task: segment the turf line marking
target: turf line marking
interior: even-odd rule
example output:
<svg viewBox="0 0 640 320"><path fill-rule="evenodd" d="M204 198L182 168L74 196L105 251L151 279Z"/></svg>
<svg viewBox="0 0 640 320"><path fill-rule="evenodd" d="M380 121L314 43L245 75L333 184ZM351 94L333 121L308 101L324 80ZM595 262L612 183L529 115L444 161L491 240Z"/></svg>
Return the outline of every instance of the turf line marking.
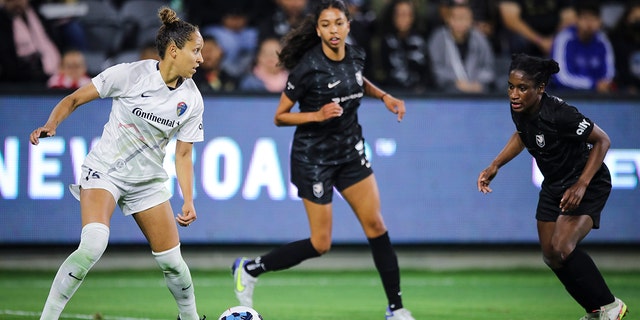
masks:
<svg viewBox="0 0 640 320"><path fill-rule="evenodd" d="M38 317L42 314L39 312L35 312L15 310L0 310L0 315L9 315L29 317ZM94 319L94 315L72 314L62 313L60 318L81 319ZM102 316L102 319L109 320L158 320L160 319L140 318L127 317L107 316Z"/></svg>

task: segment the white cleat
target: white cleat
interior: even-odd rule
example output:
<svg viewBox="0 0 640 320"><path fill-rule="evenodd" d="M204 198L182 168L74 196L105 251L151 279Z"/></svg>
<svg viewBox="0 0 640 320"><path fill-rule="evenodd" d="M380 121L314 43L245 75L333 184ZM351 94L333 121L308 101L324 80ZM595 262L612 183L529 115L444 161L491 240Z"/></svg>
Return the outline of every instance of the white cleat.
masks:
<svg viewBox="0 0 640 320"><path fill-rule="evenodd" d="M232 267L232 272L234 279L234 291L238 300L240 305L252 308L253 304L252 298L255 285L257 278L252 276L244 270L244 265L251 260L250 259L244 257L236 259Z"/></svg>
<svg viewBox="0 0 640 320"><path fill-rule="evenodd" d="M625 317L628 312L627 306L624 302L617 298L613 302L607 305L603 306L599 309L592 312L588 313L579 320L621 320Z"/></svg>
<svg viewBox="0 0 640 320"><path fill-rule="evenodd" d="M391 311L388 307L385 315L385 319L388 320L415 320L412 316L410 311L404 308L399 309L392 311Z"/></svg>

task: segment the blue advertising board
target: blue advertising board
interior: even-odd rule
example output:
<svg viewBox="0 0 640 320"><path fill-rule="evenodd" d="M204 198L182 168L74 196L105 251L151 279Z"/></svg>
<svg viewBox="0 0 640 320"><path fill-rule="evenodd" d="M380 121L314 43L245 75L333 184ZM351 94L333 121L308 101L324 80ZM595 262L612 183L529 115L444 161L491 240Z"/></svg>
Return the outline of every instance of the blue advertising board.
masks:
<svg viewBox="0 0 640 320"><path fill-rule="evenodd" d="M479 172L486 167L502 148L514 130L507 98L411 98L406 100L407 114L401 124L377 99L364 99L359 114L364 130L367 150L380 190L383 215L393 241L400 244L462 243L536 243L537 239L534 218L540 179L531 156L524 152L501 170L492 184L493 193L486 195L477 192L476 181ZM226 97L207 96L205 100L205 142L195 143L194 156L195 180L195 201L198 219L190 228L180 228L182 242L198 244L251 244L280 243L308 237L307 218L295 188L289 181L289 150L294 127L275 127L273 119L278 96ZM30 146L28 133L44 123L60 95L30 96L0 95L0 116L3 120L0 133L0 244L78 243L80 228L79 204L66 187L78 180L80 166L92 144L99 138L110 111L111 101L107 99L94 101L79 108L58 129L56 137L41 140L40 146ZM592 232L586 241L602 243L640 243L639 195L640 159L640 103L626 100L616 101L578 99L568 101L607 132L613 143L605 161L611 170L614 188L602 215L601 229ZM333 204L334 214L333 239L336 244L366 243L363 232L346 202L336 193ZM131 217L124 217L118 208L112 218L110 243L145 243L144 237ZM166 186L175 193L171 201L175 211L182 205L172 163L174 143L168 145L165 166L171 177Z"/></svg>

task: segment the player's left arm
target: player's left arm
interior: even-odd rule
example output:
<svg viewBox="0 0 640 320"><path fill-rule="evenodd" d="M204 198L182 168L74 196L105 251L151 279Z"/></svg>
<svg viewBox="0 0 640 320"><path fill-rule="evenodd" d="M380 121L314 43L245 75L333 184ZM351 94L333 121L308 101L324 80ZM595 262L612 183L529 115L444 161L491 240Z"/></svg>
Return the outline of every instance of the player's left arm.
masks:
<svg viewBox="0 0 640 320"><path fill-rule="evenodd" d="M197 219L196 212L193 200L193 168L192 157L193 143L177 140L175 154L175 164L177 180L183 195L183 204L181 212L175 217L178 224L182 226L187 226Z"/></svg>
<svg viewBox="0 0 640 320"><path fill-rule="evenodd" d="M591 180L596 173L601 167L607 152L610 146L610 139L606 133L598 126L594 122L593 129L586 140L593 146L591 150L586 164L577 182L565 191L560 202L560 207L563 212L573 210L578 207Z"/></svg>
<svg viewBox="0 0 640 320"><path fill-rule="evenodd" d="M383 102L388 110L397 115L398 122L402 121L403 118L406 112L405 105L404 101L400 99L395 98L390 94L379 88L367 79L363 77L364 83L363 87L365 95L379 99Z"/></svg>

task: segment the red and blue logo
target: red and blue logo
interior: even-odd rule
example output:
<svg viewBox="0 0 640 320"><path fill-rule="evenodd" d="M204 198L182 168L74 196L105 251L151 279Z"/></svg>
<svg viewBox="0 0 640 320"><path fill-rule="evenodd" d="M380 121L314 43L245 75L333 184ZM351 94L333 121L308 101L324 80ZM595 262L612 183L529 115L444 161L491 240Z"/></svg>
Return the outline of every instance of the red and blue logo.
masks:
<svg viewBox="0 0 640 320"><path fill-rule="evenodd" d="M181 116L185 112L187 108L187 104L184 102L180 102L177 104L177 108L176 110L177 116Z"/></svg>

